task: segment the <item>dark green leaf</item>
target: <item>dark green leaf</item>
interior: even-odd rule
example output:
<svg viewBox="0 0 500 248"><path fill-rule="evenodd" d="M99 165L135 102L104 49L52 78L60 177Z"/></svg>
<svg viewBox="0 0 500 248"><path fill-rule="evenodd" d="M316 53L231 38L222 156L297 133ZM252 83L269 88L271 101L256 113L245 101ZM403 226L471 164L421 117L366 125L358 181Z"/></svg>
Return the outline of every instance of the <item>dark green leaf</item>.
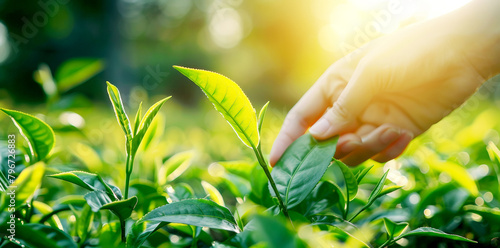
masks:
<svg viewBox="0 0 500 248"><path fill-rule="evenodd" d="M284 225L285 221L279 221L274 217L258 216L253 220L252 235L254 240L265 243L264 247L273 248L297 248L306 247L304 243L286 226Z"/></svg>
<svg viewBox="0 0 500 248"><path fill-rule="evenodd" d="M51 127L37 117L18 111L0 108L3 112L9 115L18 128L20 132L27 141L31 152L32 157L37 161L40 161L47 157L50 152L55 144L55 136L53 131Z"/></svg>
<svg viewBox="0 0 500 248"><path fill-rule="evenodd" d="M85 195L84 197L87 202L87 203L91 208L93 212L97 212L105 205L112 202L112 201L108 195L104 192L99 190L95 191L93 191L86 194Z"/></svg>
<svg viewBox="0 0 500 248"><path fill-rule="evenodd" d="M292 143L286 150L281 158L276 164L271 174L275 181L279 192L285 204L288 208L292 208L306 198L322 177L329 165L335 152L336 145L338 137L333 138L325 141L318 141L309 134L305 134Z"/></svg>
<svg viewBox="0 0 500 248"><path fill-rule="evenodd" d="M16 225L15 234L15 239L19 242L26 247L47 248L78 248L77 244L75 243L69 235L59 229L44 225L40 224L30 223L28 224L20 224ZM3 225L1 230L6 230L9 228L7 225Z"/></svg>
<svg viewBox="0 0 500 248"><path fill-rule="evenodd" d="M166 225L168 223L162 222L152 222L148 223L142 222L135 222L132 226L130 231L126 239L127 247L132 248L142 247L141 246L153 233Z"/></svg>
<svg viewBox="0 0 500 248"><path fill-rule="evenodd" d="M358 185L359 184L360 184L362 180L366 175L374 166L373 164L372 166L366 167L360 172L356 176Z"/></svg>
<svg viewBox="0 0 500 248"><path fill-rule="evenodd" d="M213 104L217 111L221 113L235 131L242 142L249 147L257 148L259 142L259 136L255 111L250 101L239 86L234 82L228 78L220 74L214 72L177 66L173 67L187 77L202 89L202 90Z"/></svg>
<svg viewBox="0 0 500 248"><path fill-rule="evenodd" d="M102 191L98 190L99 191L93 191L87 194L83 197L86 199L87 203L91 208L93 212L97 212L100 210L109 210L113 212L119 219L124 220L130 216L137 203L137 197L135 196L129 198L124 200L112 201L106 193Z"/></svg>
<svg viewBox="0 0 500 248"><path fill-rule="evenodd" d="M387 218L383 218L385 227L390 238L390 239L395 238L396 238L402 234L408 226L410 224L406 223L408 222L396 223L391 220Z"/></svg>
<svg viewBox="0 0 500 248"><path fill-rule="evenodd" d="M167 192L170 198L175 202L177 202L183 200L195 198L193 189L187 184L183 183L179 183L172 187L167 187Z"/></svg>
<svg viewBox="0 0 500 248"><path fill-rule="evenodd" d="M460 241L475 243L477 243L477 242L458 235L452 234L448 234L438 229L433 228L429 227L421 227L401 235L398 239L411 236L429 236L445 238Z"/></svg>
<svg viewBox="0 0 500 248"><path fill-rule="evenodd" d="M62 92L66 91L86 81L95 75L103 70L104 66L103 61L99 59L89 58L75 58L67 61L60 66L55 76L57 83L58 91Z"/></svg>
<svg viewBox="0 0 500 248"><path fill-rule="evenodd" d="M218 205L213 201L202 199L190 199L168 204L153 210L144 216L139 222L149 221L162 222L179 223L198 226L227 230L235 232L239 232L239 229L233 216L230 211L226 208Z"/></svg>
<svg viewBox="0 0 500 248"><path fill-rule="evenodd" d="M355 177L350 168L349 168L342 162L340 160L334 159L334 163L338 165L342 172L344 177L347 191L348 201L350 201L354 199L357 194L358 188L358 184Z"/></svg>
<svg viewBox="0 0 500 248"><path fill-rule="evenodd" d="M318 183L311 193L303 202L298 205L293 209L301 213L306 216L309 216L319 214L329 210L334 206L339 203L339 195L336 189L335 185L329 182L324 181Z"/></svg>

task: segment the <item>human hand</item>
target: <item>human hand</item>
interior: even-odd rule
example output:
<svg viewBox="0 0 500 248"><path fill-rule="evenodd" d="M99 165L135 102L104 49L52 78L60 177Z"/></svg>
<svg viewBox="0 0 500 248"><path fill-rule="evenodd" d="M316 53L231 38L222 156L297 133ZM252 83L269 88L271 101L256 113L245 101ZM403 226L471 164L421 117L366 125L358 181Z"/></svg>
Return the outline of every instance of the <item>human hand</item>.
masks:
<svg viewBox="0 0 500 248"><path fill-rule="evenodd" d="M370 158L380 162L385 162L400 155L412 139L425 131L465 101L491 75L483 68L488 68L487 59L477 59L478 52L482 49L471 44L475 41L462 37L463 32L448 28L454 17L443 17L434 20L412 26L385 37L373 41L348 56L341 59L331 66L289 112L272 148L270 161L273 166L287 147L310 127L309 131L316 139L326 139L336 135L340 135L335 156L349 165L356 165Z"/></svg>

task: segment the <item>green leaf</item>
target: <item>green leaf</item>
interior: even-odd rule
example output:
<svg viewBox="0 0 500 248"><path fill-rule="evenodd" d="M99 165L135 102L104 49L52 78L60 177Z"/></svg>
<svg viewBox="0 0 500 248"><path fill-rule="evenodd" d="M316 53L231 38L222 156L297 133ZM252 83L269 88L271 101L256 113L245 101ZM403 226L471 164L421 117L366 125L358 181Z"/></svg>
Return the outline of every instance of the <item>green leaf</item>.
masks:
<svg viewBox="0 0 500 248"><path fill-rule="evenodd" d="M168 223L162 222L153 222L149 223L141 222L136 222L132 225L131 230L127 236L126 240L127 246L129 248L134 248L141 247L142 244L155 232L166 225Z"/></svg>
<svg viewBox="0 0 500 248"><path fill-rule="evenodd" d="M226 208L218 205L212 201L204 199L190 199L174 202L160 207L153 210L144 216L139 222L148 221L178 223L227 230L235 232L239 232L239 229L233 216L230 211Z"/></svg>
<svg viewBox="0 0 500 248"><path fill-rule="evenodd" d="M356 176L358 185L360 184L362 180L366 175L374 166L373 164L372 166L366 167L360 172Z"/></svg>
<svg viewBox="0 0 500 248"><path fill-rule="evenodd" d="M20 244L26 247L47 248L78 248L77 244L73 240L69 235L59 229L48 226L42 224L28 223L29 224L16 225L15 232L15 239L20 242ZM1 230L6 230L8 229L7 225L3 225Z"/></svg>
<svg viewBox="0 0 500 248"><path fill-rule="evenodd" d="M480 215L485 219L489 220L489 222L494 223L500 223L500 210L498 209L494 209L487 207L482 207L474 205L468 205L463 207L465 211L475 213Z"/></svg>
<svg viewBox="0 0 500 248"><path fill-rule="evenodd" d="M406 233L400 236L399 237L398 239L411 236L429 236L445 238L454 240L459 241L469 242L473 243L477 243L477 242L458 235L452 234L448 234L438 229L433 228L429 227L421 227Z"/></svg>
<svg viewBox="0 0 500 248"><path fill-rule="evenodd" d="M498 192L500 192L500 167L499 169L500 161L500 151L496 145L491 141L488 143L487 150L491 160L494 161L495 161L496 158L496 164L495 162L492 166L495 172L497 178L498 186Z"/></svg>
<svg viewBox="0 0 500 248"><path fill-rule="evenodd" d="M50 152L55 144L55 135L51 127L37 117L18 111L1 108L0 109L10 117L18 128L20 132L27 141L31 152L31 154L35 161L40 161L47 157Z"/></svg>
<svg viewBox="0 0 500 248"><path fill-rule="evenodd" d="M344 177L347 191L348 201L352 201L355 197L357 194L358 188L358 184L356 179L354 175L350 169L342 162L340 160L334 159L334 163L338 165L342 172Z"/></svg>
<svg viewBox="0 0 500 248"><path fill-rule="evenodd" d="M275 182L281 197L288 208L294 207L307 197L322 177L329 165L335 152L336 145L338 137L333 138L325 141L318 141L309 134L305 134L292 143L286 150L281 158L276 164L271 174Z"/></svg>
<svg viewBox="0 0 500 248"><path fill-rule="evenodd" d="M45 165L42 161L35 164L24 169L10 187L13 191L15 196L15 208L19 207L30 199L34 194L39 187L40 187L45 170ZM5 195L4 193L4 201L6 205L9 202L7 198L10 199L11 195L10 196L11 191L9 189Z"/></svg>
<svg viewBox="0 0 500 248"><path fill-rule="evenodd" d="M260 135L261 131L265 115L267 111L268 106L270 102L268 101L262 108L259 113L258 120L258 129Z"/></svg>
<svg viewBox="0 0 500 248"><path fill-rule="evenodd" d="M88 193L83 197L86 199L87 203L91 208L93 212L97 212L100 210L109 210L113 212L116 216L122 220L124 220L130 216L138 201L136 196L134 196L124 200L112 201L106 193L102 191L98 190L99 191L93 191Z"/></svg>
<svg viewBox="0 0 500 248"><path fill-rule="evenodd" d="M76 225L78 237L85 240L87 236L91 230L92 224L94 217L94 213L91 209L89 205L85 205L82 210L78 219L77 218L77 223Z"/></svg>
<svg viewBox="0 0 500 248"><path fill-rule="evenodd" d="M206 194L208 194L209 198L216 203L221 206L225 206L223 198L220 192L214 186L209 183L205 181L202 181L201 184Z"/></svg>
<svg viewBox="0 0 500 248"><path fill-rule="evenodd" d="M410 223L404 222L400 223L396 223L391 220L387 218L383 218L385 227L390 238L390 239L395 238L399 236L405 231L409 224Z"/></svg>
<svg viewBox="0 0 500 248"><path fill-rule="evenodd" d="M139 105L138 109L136 113L136 117L135 118L133 132L134 136L137 135L137 131L138 132L141 119L142 115L142 100Z"/></svg>
<svg viewBox="0 0 500 248"><path fill-rule="evenodd" d="M104 65L103 61L99 59L89 58L75 58L67 61L60 66L55 75L57 83L58 91L63 92L75 87L91 78L100 72L104 69Z"/></svg>
<svg viewBox="0 0 500 248"><path fill-rule="evenodd" d="M175 180L178 177L191 165L194 155L193 151L188 151L184 152L178 153L171 157L163 164L162 164L158 170L158 174L157 176L159 185L165 185L167 182Z"/></svg>
<svg viewBox="0 0 500 248"><path fill-rule="evenodd" d="M8 188L10 184L9 183L6 176L4 174L0 169L0 190L1 192L5 192Z"/></svg>
<svg viewBox="0 0 500 248"><path fill-rule="evenodd" d="M132 140L132 132L129 119L125 111L125 109L121 98L120 93L117 87L108 82L107 83L107 89L109 97L111 101L118 121L126 136L127 148L127 152L130 152L130 145L129 145Z"/></svg>
<svg viewBox="0 0 500 248"><path fill-rule="evenodd" d="M298 248L307 247L298 237L295 233L291 231L288 227L284 225L285 221L279 221L274 217L261 216L257 216L254 220L252 231L252 236L254 240L265 243L264 247L273 248Z"/></svg>
<svg viewBox="0 0 500 248"><path fill-rule="evenodd" d="M120 200L122 197L121 191L115 186L105 183L99 175L82 171L70 171L51 175L48 177L50 177L66 181L77 185L91 191L100 190L106 192L109 197L114 200Z"/></svg>
<svg viewBox="0 0 500 248"><path fill-rule="evenodd" d="M140 145L149 127L153 121L155 117L163 105L167 100L171 98L171 96L169 96L157 102L149 108L142 118L142 119L137 129L137 134L133 137L132 146L132 151L133 155L136 152ZM137 118L136 116L136 120L137 122Z"/></svg>
<svg viewBox="0 0 500 248"><path fill-rule="evenodd" d="M379 181L375 187L372 191L369 197L367 206L371 205L378 197L381 192L382 192L389 170L387 170Z"/></svg>
<svg viewBox="0 0 500 248"><path fill-rule="evenodd" d="M188 184L184 183L179 183L172 187L167 187L167 192L169 196L172 200L173 201L177 202L183 200L195 198L193 189Z"/></svg>
<svg viewBox="0 0 500 248"><path fill-rule="evenodd" d="M300 212L305 216L310 216L320 214L331 209L334 205L339 203L339 195L336 190L336 186L330 182L324 181L318 183L309 196L300 204L295 207L300 209L296 211Z"/></svg>
<svg viewBox="0 0 500 248"><path fill-rule="evenodd" d="M377 198L381 197L382 196L393 192L402 188L403 186L402 186L393 185L389 186L383 189L377 196Z"/></svg>
<svg viewBox="0 0 500 248"><path fill-rule="evenodd" d="M173 67L187 77L202 89L214 106L224 117L235 131L242 142L249 147L257 148L259 142L259 136L255 111L250 101L238 85L228 78L220 74L213 72L177 66Z"/></svg>

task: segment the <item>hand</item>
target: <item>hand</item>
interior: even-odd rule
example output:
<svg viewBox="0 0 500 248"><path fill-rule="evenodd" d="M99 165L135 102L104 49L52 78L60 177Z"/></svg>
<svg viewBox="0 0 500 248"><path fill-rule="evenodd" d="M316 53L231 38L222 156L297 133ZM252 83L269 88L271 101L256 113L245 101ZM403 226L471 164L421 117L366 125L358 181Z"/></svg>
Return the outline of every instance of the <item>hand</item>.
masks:
<svg viewBox="0 0 500 248"><path fill-rule="evenodd" d="M360 49L334 63L317 81L289 112L272 148L270 161L273 166L287 147L310 127L309 131L316 139L326 139L340 134L335 157L353 166L371 158L380 162L385 162L399 156L414 137L422 133L468 99L475 91L490 75L487 56L478 58L478 52L485 47L474 47L475 40L462 37L463 31L449 28L451 20L461 13L451 17L446 16L412 26L371 42Z"/></svg>

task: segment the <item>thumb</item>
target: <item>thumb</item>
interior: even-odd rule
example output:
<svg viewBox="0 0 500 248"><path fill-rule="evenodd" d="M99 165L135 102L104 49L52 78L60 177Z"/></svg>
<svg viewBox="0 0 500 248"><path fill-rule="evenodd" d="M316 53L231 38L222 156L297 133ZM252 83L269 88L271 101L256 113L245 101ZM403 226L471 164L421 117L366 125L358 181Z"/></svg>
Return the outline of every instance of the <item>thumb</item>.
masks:
<svg viewBox="0 0 500 248"><path fill-rule="evenodd" d="M376 93L373 86L373 81L367 78L373 78L373 75L369 76L364 70L358 67L351 78L346 87L342 92L331 108L328 109L323 115L309 130L312 136L319 140L327 139L336 135L355 129L358 124L356 121L373 98Z"/></svg>

